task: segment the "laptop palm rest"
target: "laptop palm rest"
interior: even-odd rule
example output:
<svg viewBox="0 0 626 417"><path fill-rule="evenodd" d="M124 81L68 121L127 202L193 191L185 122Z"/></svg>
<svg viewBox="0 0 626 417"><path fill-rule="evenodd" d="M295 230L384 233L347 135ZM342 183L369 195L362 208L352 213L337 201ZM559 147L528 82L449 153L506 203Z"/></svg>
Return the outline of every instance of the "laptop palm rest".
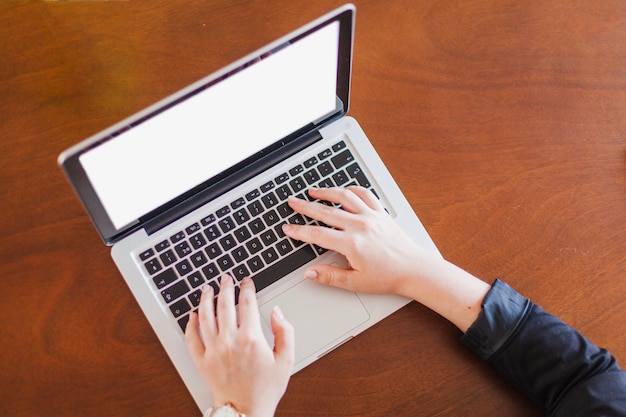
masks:
<svg viewBox="0 0 626 417"><path fill-rule="evenodd" d="M268 329L271 329L270 318L273 307L279 305L286 318L295 328L295 361L296 365L304 359L318 352L325 352L338 345L351 334L346 334L369 319L369 314L356 293L326 286L312 281L305 280L263 304L260 308L262 318Z"/></svg>

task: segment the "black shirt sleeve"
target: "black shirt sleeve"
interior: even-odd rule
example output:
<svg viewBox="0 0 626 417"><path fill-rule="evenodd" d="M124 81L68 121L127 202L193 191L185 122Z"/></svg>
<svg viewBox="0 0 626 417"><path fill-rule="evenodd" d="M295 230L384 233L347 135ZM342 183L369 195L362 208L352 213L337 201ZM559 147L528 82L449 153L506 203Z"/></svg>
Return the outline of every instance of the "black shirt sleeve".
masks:
<svg viewBox="0 0 626 417"><path fill-rule="evenodd" d="M482 303L482 310L477 319L460 339L482 359L492 365L496 371L522 391L534 402L546 408L549 416L559 417L594 416L626 416L626 372L620 369L615 359L607 350L599 348L574 329L522 296L504 282L496 280Z"/></svg>

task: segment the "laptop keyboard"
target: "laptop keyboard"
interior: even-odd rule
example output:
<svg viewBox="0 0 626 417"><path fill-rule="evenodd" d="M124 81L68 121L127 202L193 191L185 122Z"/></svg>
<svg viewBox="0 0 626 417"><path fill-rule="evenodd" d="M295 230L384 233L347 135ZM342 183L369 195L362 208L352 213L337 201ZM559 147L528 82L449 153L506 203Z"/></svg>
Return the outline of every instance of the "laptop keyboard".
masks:
<svg viewBox="0 0 626 417"><path fill-rule="evenodd" d="M288 205L286 199L291 195L310 200L306 191L310 186L325 187L359 185L372 190L372 185L344 141L339 141L331 147L286 171L272 180L236 199L229 204L203 218L139 254L139 258L153 281L155 290L159 292L161 300L168 306L172 316L184 332L191 311L197 310L200 300L201 288L205 283L213 287L216 296L219 292L219 277L226 273L234 277L238 284L246 275L253 278L258 292L286 275L326 252L324 248L288 238L282 231L283 224L319 224L311 219L294 212ZM239 285L234 288L237 301L239 293Z"/></svg>

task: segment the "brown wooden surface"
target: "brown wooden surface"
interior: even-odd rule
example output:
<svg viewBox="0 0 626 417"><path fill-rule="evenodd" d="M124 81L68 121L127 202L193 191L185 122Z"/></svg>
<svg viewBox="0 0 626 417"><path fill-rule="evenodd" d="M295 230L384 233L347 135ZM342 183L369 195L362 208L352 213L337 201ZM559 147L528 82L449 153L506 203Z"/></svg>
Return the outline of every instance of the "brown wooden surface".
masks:
<svg viewBox="0 0 626 417"><path fill-rule="evenodd" d="M486 280L500 277L610 351L626 366L626 3L621 0L502 1L358 1L351 115L357 117L445 257ZM0 232L3 238L0 248L0 416L196 416L200 414L115 267L91 223L56 165L56 155L71 145L339 5L333 1L272 1L156 0L57 2L0 1ZM544 414L459 344L457 329L414 302L293 377L277 416L538 416Z"/></svg>

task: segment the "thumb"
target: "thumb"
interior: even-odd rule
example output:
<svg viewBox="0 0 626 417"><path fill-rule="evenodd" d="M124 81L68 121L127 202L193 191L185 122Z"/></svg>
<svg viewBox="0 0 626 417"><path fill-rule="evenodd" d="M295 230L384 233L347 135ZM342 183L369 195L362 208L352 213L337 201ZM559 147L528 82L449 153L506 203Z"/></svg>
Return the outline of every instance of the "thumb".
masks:
<svg viewBox="0 0 626 417"><path fill-rule="evenodd" d="M278 306L275 306L271 315L271 325L274 336L274 355L277 360L285 362L289 367L293 366L295 359L295 335L293 326L285 318L281 310Z"/></svg>
<svg viewBox="0 0 626 417"><path fill-rule="evenodd" d="M333 266L324 264L318 264L306 271L305 277L312 280L317 281L323 284L354 291L356 290L354 280L351 278L355 271L348 270Z"/></svg>

